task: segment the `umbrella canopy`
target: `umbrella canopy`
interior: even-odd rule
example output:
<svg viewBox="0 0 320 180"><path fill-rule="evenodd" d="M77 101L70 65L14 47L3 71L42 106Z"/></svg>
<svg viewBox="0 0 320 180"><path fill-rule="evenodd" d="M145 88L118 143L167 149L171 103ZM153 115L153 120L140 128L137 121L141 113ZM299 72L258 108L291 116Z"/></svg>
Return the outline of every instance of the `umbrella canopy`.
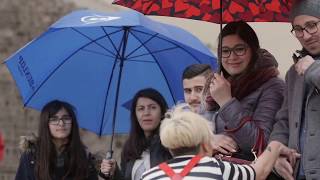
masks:
<svg viewBox="0 0 320 180"><path fill-rule="evenodd" d="M206 21L220 24L220 33L222 30L222 24L234 21L238 21L240 20L248 22L289 22L289 14L294 0L114 0L113 3L116 4L133 9L147 15L169 16L174 17L185 18ZM223 48L219 47L220 55ZM221 37L219 40L222 47L222 40Z"/></svg>
<svg viewBox="0 0 320 180"><path fill-rule="evenodd" d="M225 23L242 20L248 22L269 22L273 21L280 22L289 22L289 12L291 8L293 0L116 0L112 3L127 7L128 7L148 15L153 15L177 17L199 20L212 22L215 23Z"/></svg>
<svg viewBox="0 0 320 180"><path fill-rule="evenodd" d="M86 10L74 12L64 17L54 24L44 33L8 58L5 62L17 85L25 106L40 110L49 101L56 99L68 102L75 106L79 122L79 126L100 135L118 133L128 133L130 125L130 100L138 90L149 87L154 88L163 94L169 105L183 99L182 74L185 67L191 64L202 63L210 64L214 70L217 66L215 56L194 36L180 28L165 24L156 22L135 11L116 13L102 13Z"/></svg>

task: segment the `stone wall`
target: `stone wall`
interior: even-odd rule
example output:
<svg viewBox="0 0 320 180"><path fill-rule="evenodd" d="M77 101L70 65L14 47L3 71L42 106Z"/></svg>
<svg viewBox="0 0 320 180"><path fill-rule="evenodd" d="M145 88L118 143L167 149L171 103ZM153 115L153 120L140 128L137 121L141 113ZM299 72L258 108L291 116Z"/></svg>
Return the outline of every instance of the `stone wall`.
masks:
<svg viewBox="0 0 320 180"><path fill-rule="evenodd" d="M2 63L8 56L20 48L32 39L36 37L55 21L77 7L69 1L57 0L30 0L25 1L17 0L1 0L0 9L0 59ZM3 136L5 143L5 157L0 163L0 180L10 180L14 179L20 156L20 152L18 148L19 137L25 135L29 135L37 132L38 118L38 112L24 108L18 91L13 80L4 64L0 64L0 131ZM109 146L109 138L107 137L100 138L93 134L82 130L81 133L83 140L92 152L101 154L103 156L105 151ZM117 136L114 143L115 153L115 157L118 159L123 142L124 136Z"/></svg>

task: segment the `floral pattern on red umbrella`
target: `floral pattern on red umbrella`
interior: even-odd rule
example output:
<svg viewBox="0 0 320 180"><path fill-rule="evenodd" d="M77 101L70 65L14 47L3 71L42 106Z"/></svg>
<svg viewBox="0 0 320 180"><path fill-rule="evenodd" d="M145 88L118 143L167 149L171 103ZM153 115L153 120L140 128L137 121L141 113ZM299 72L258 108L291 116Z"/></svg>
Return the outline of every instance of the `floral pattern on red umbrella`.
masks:
<svg viewBox="0 0 320 180"><path fill-rule="evenodd" d="M120 5L142 12L143 14L152 15L167 16L194 19L216 23L220 23L221 19L220 2L221 0L115 0L114 3ZM241 20L249 22L289 22L289 12L291 8L293 0L222 0L222 5L223 10L222 17L222 23L227 23L233 21Z"/></svg>

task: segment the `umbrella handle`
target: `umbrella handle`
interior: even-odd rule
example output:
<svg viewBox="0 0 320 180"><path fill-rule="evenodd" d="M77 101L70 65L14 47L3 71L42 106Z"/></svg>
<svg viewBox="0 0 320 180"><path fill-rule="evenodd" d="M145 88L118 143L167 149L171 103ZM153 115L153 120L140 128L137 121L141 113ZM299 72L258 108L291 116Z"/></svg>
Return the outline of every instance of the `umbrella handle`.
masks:
<svg viewBox="0 0 320 180"><path fill-rule="evenodd" d="M113 154L113 150L109 150L108 152L107 150L106 159L110 160L111 159L112 159Z"/></svg>
<svg viewBox="0 0 320 180"><path fill-rule="evenodd" d="M108 152L107 150L106 156L107 161L108 160L112 159L113 154L113 150L109 150ZM109 176L111 176L109 172L108 174L100 173L105 177L103 178L107 178L107 179L111 177Z"/></svg>

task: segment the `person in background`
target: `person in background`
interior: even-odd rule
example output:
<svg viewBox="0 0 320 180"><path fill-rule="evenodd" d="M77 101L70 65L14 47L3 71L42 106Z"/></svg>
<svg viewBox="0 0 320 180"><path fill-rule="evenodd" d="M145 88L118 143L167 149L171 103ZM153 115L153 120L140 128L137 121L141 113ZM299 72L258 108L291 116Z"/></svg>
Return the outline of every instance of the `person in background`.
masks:
<svg viewBox="0 0 320 180"><path fill-rule="evenodd" d="M302 154L301 160L298 160L296 164L292 163L285 158L279 158L275 166L276 172L284 178L287 179L320 179L320 156L319 152L320 140L320 90L320 15L320 0L298 0L293 5L291 14L292 32L298 40L302 46L301 57L297 58L297 62L291 66L286 75L286 85L284 101L276 117L277 122L274 126L270 139L278 141L298 151Z"/></svg>
<svg viewBox="0 0 320 180"><path fill-rule="evenodd" d="M214 73L207 85L209 90L204 93L205 99L211 99L211 105L205 109L210 112L212 108L217 110L212 117L215 127L215 137L214 149L222 154L252 161L254 157L251 151L257 141L259 132L263 135L263 139L266 145L274 123L275 123L275 116L282 103L283 99L284 81L279 78L278 64L275 58L267 50L261 49L258 38L254 30L245 22L241 21L228 23L223 29L220 35L222 39L221 52L219 55L221 62L221 73Z"/></svg>
<svg viewBox="0 0 320 180"><path fill-rule="evenodd" d="M56 100L45 105L41 111L38 132L38 137L26 137L22 138L21 147L24 151L21 157L20 162L15 179L18 180L71 180L75 179L80 180L98 180L98 175L93 162L93 157L86 149L80 139L79 129L74 109L69 103Z"/></svg>
<svg viewBox="0 0 320 180"><path fill-rule="evenodd" d="M258 158L256 162L250 165L239 165L217 160L212 155L212 144L213 134L207 120L200 115L191 111L186 110L186 105L182 104L166 114L166 117L161 124L160 129L160 138L163 145L171 152L174 157L173 159L159 165L145 172L142 177L143 180L151 180L155 179L159 180L180 179L204 180L208 179L239 179L237 180L246 179L254 180L252 179L265 179L271 170L278 156L281 155L289 157L297 152L291 150L280 143L272 140L262 155Z"/></svg>
<svg viewBox="0 0 320 180"><path fill-rule="evenodd" d="M192 64L185 69L182 77L184 94L185 102L190 106L192 111L197 113L201 115L207 119L213 132L215 128L212 116L216 113L217 109L210 109L210 111L206 110L207 105L205 104L209 104L211 103L207 103L206 99L204 99L203 92L205 88L205 85L208 80L208 78L212 77L213 71L210 66L209 64ZM232 141L231 137L229 141ZM234 143L235 145L235 142L231 142ZM207 96L210 97L212 96Z"/></svg>
<svg viewBox="0 0 320 180"><path fill-rule="evenodd" d="M126 142L121 155L120 171L115 160L111 159L109 160L105 159L102 161L100 171L101 171L100 176L106 179L112 179L119 180L123 179L128 180L140 180L143 172L171 158L171 156L167 149L162 146L159 136L159 130L160 124L168 107L164 97L155 89L148 88L140 90L136 93L133 99L131 109L131 128L129 138Z"/></svg>
<svg viewBox="0 0 320 180"><path fill-rule="evenodd" d="M184 94L185 101L191 108L191 110L197 113L200 113L201 109L202 95L204 87L205 84L207 79L212 72L211 68L209 64L192 64L185 69L183 73L182 78Z"/></svg>

